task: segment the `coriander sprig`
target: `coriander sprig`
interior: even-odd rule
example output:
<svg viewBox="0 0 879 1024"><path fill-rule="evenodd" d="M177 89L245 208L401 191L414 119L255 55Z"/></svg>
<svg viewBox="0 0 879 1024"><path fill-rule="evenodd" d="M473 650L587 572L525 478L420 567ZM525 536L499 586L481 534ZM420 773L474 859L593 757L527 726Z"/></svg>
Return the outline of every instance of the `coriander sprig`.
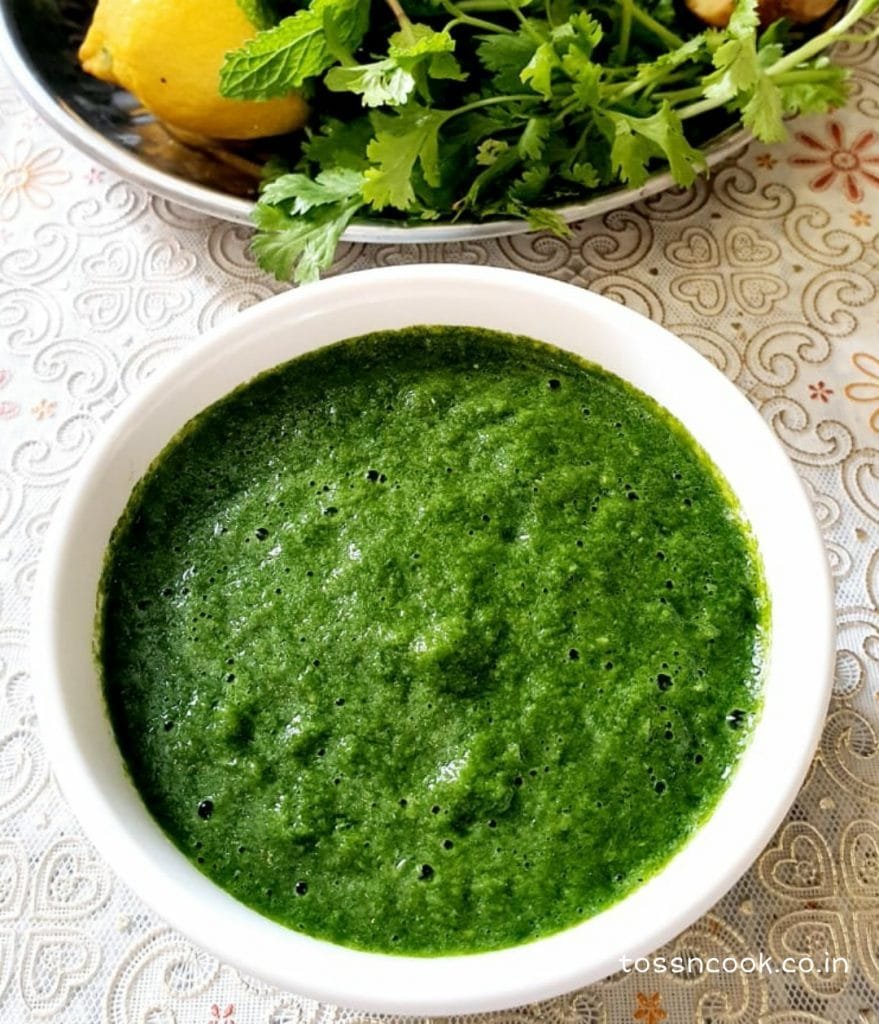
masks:
<svg viewBox="0 0 879 1024"><path fill-rule="evenodd" d="M302 88L313 103L313 123L282 169L275 160L255 212L254 249L262 266L283 278L310 281L331 263L337 242L352 220L382 218L406 226L440 219L514 217L562 235L569 230L553 208L621 184L636 187L665 165L679 184L688 185L706 168L702 145L722 125L741 120L757 138L769 143L785 137L784 117L796 112L825 111L846 101L848 73L821 54L879 6L879 0L858 0L832 25L807 38L782 23L761 29L756 0L738 0L727 29L705 29L679 18L669 0L595 0L586 11L571 0L316 0L289 16L279 18L270 0L239 0L260 31L246 46L228 55L221 74L221 91L228 97L264 99Z"/></svg>

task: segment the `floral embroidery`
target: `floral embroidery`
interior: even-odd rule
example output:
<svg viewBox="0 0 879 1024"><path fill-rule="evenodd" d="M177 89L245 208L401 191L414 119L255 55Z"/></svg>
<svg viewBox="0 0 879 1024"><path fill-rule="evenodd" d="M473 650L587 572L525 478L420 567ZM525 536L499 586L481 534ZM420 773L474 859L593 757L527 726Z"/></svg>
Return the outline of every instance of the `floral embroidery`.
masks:
<svg viewBox="0 0 879 1024"><path fill-rule="evenodd" d="M852 356L852 364L871 380L861 381L850 384L845 387L846 396L856 402L879 404L879 360L876 356L863 352L859 352ZM874 431L879 432L879 407L871 414L870 425Z"/></svg>
<svg viewBox="0 0 879 1024"><path fill-rule="evenodd" d="M637 1021L642 1021L646 1024L657 1024L667 1018L667 1014L660 1004L661 1000L659 992L654 992L648 996L643 993L636 993L637 1005L632 1017Z"/></svg>
<svg viewBox="0 0 879 1024"><path fill-rule="evenodd" d="M829 397L834 393L833 389L829 388L823 381L819 381L815 384L809 384L808 386L811 400L819 400L825 403L829 402Z"/></svg>
<svg viewBox="0 0 879 1024"><path fill-rule="evenodd" d="M10 220L18 214L25 202L38 209L47 209L52 203L52 197L48 188L66 183L71 175L57 166L62 154L61 149L56 147L36 152L26 140L19 140L10 155L0 154L0 220Z"/></svg>
<svg viewBox="0 0 879 1024"><path fill-rule="evenodd" d="M228 1004L222 1011L218 1004L212 1004L211 1010L210 1024L215 1024L219 1021L226 1021L230 1024L236 1024L231 1018L234 1012L234 1004Z"/></svg>
<svg viewBox="0 0 879 1024"><path fill-rule="evenodd" d="M778 161L776 157L769 153L761 153L756 159L757 166L764 169L772 170L777 165Z"/></svg>
<svg viewBox="0 0 879 1024"><path fill-rule="evenodd" d="M864 183L879 188L879 149L875 148L879 135L873 130L862 131L849 146L842 126L837 120L830 120L827 124L827 141L823 141L806 132L795 132L795 138L811 152L790 156L789 163L794 166L815 167L818 171L808 184L813 191L825 191L835 183L838 177L842 177L842 192L849 202L858 203L864 200Z"/></svg>
<svg viewBox="0 0 879 1024"><path fill-rule="evenodd" d="M104 179L105 173L102 169L92 166L84 176L85 184L94 185L101 183Z"/></svg>
<svg viewBox="0 0 879 1024"><path fill-rule="evenodd" d="M853 225L857 227L863 227L870 226L872 221L872 214L860 210L850 213L850 218Z"/></svg>
<svg viewBox="0 0 879 1024"><path fill-rule="evenodd" d="M42 399L30 409L36 419L43 420L53 416L57 407L57 403L53 401L49 401L45 399Z"/></svg>

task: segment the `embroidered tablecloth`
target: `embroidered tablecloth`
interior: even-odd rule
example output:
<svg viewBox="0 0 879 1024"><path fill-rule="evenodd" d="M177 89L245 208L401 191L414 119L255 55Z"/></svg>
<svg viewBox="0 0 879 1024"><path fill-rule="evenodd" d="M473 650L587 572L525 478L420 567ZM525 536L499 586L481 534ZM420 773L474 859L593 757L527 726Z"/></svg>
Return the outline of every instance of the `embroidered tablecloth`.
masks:
<svg viewBox="0 0 879 1024"><path fill-rule="evenodd" d="M344 247L334 271L411 262L450 261L522 268L592 289L647 314L684 338L737 384L773 428L806 484L829 552L837 591L838 647L833 701L818 755L786 822L746 876L705 916L660 953L708 957L844 957L850 968L813 972L623 973L558 1000L495 1016L506 1023L544 1020L568 1024L695 1022L719 1024L879 1024L879 82L879 43L848 43L836 56L855 68L855 91L846 110L792 122L789 142L770 148L755 143L711 179L575 226L569 241L538 234L464 244ZM85 840L51 777L33 709L27 645L30 594L42 537L70 475L105 422L154 370L210 327L282 289L256 269L247 252L248 232L151 197L70 149L29 109L0 71L0 1020L76 1024L324 1024L363 1017L269 988L195 948L161 921L117 879Z"/></svg>

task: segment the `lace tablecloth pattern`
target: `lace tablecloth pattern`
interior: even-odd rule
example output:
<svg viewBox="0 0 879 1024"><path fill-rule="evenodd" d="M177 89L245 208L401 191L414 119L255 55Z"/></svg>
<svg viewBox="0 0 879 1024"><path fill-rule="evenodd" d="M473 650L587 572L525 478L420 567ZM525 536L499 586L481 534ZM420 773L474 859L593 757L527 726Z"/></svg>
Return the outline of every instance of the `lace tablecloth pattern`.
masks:
<svg viewBox="0 0 879 1024"><path fill-rule="evenodd" d="M451 261L523 268L589 288L641 311L680 335L736 383L770 424L805 482L829 552L837 592L838 650L832 707L811 772L785 823L753 867L719 904L662 952L672 955L847 957L849 971L672 975L624 973L549 1003L494 1016L505 1024L545 1020L565 1024L879 1024L879 43L850 43L836 56L854 67L855 90L846 110L792 123L789 142L772 148L754 144L707 181L577 225L569 241L538 234L452 246L345 246L333 272L410 262ZM247 252L248 232L151 197L67 147L32 112L0 72L0 1015L3 1021L92 1024L330 1024L367 1018L267 987L200 951L161 922L113 874L84 838L51 777L33 708L27 648L29 600L42 537L70 475L106 421L152 372L204 331L282 288L256 269Z"/></svg>

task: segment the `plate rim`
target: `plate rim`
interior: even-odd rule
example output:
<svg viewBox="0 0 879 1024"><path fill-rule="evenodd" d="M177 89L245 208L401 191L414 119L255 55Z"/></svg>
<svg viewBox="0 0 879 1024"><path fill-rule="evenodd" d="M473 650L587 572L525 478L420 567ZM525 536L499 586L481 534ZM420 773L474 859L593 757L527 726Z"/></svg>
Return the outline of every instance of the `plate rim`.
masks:
<svg viewBox="0 0 879 1024"><path fill-rule="evenodd" d="M53 129L75 148L96 160L104 167L165 200L179 203L191 210L232 223L252 226L250 215L255 205L253 201L220 192L206 185L197 184L154 166L135 153L108 139L47 88L24 50L8 0L0 0L0 58L23 96ZM408 225L381 221L354 221L341 235L342 242L375 244L441 243L506 237L535 231L527 221L518 219ZM617 188L579 203L550 207L568 224L627 207L675 186L671 172L657 171L638 189ZM747 147L754 140L752 135L742 124L734 124L703 147L707 171Z"/></svg>

